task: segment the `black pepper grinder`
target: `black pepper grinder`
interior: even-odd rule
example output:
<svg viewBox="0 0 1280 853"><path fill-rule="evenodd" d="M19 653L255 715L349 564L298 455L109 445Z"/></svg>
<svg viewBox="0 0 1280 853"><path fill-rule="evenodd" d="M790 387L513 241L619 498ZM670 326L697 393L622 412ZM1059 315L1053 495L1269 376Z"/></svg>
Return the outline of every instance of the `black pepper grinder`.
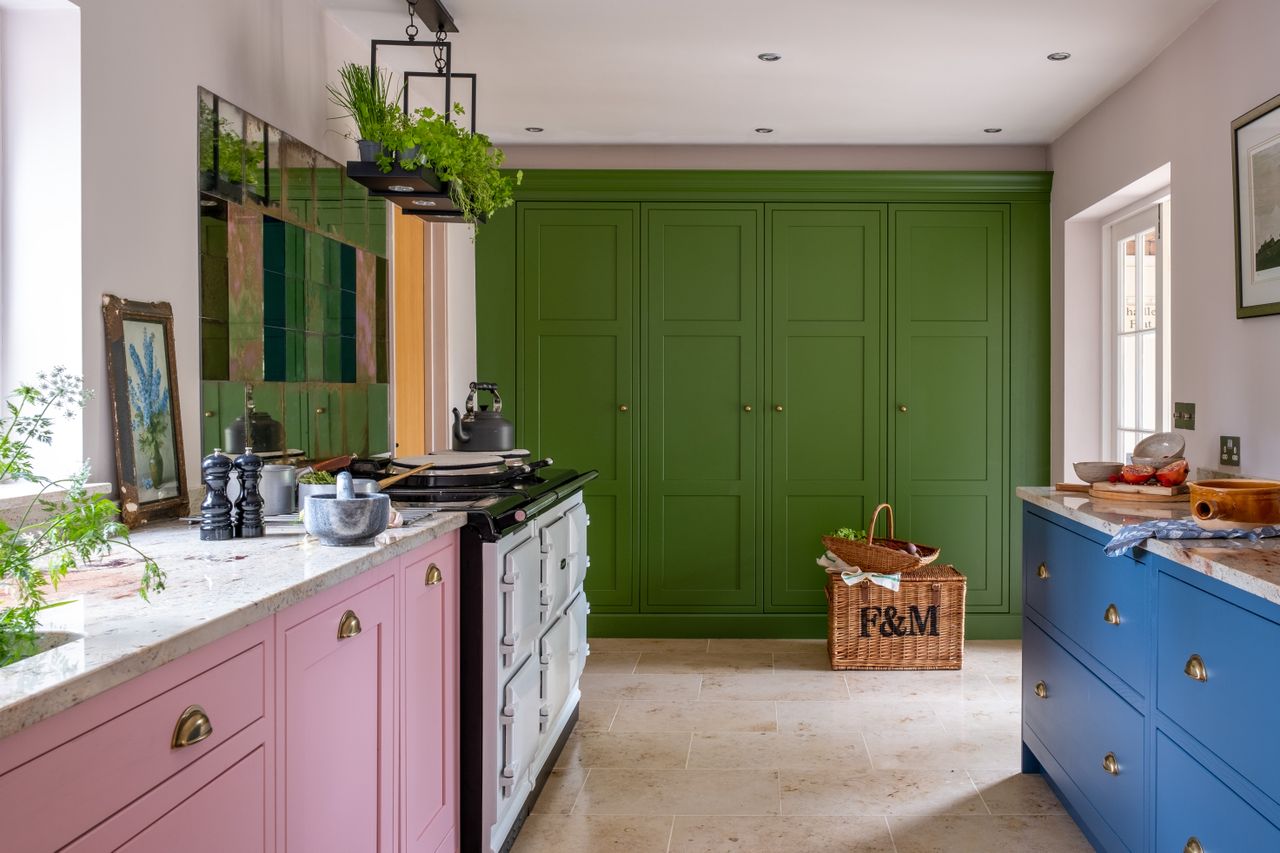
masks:
<svg viewBox="0 0 1280 853"><path fill-rule="evenodd" d="M263 500L259 490L260 474L263 464L261 458L252 452L252 447L246 447L243 454L235 459L233 465L240 478L240 493L235 502L235 536L242 538L256 538L264 535L263 516Z"/></svg>
<svg viewBox="0 0 1280 853"><path fill-rule="evenodd" d="M232 505L227 496L227 490L232 464L230 457L222 453L220 449L215 448L213 453L203 459L201 464L202 478L206 491L201 507L200 539L206 541L222 541L233 538Z"/></svg>

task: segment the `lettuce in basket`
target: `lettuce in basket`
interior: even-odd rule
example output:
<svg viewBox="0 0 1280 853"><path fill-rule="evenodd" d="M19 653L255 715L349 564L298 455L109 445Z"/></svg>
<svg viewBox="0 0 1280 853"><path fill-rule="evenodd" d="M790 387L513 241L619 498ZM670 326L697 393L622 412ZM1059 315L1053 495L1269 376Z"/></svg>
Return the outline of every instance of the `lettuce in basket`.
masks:
<svg viewBox="0 0 1280 853"><path fill-rule="evenodd" d="M830 536L855 541L865 540L867 536L866 531L861 529L855 529L848 527L841 527L829 534Z"/></svg>

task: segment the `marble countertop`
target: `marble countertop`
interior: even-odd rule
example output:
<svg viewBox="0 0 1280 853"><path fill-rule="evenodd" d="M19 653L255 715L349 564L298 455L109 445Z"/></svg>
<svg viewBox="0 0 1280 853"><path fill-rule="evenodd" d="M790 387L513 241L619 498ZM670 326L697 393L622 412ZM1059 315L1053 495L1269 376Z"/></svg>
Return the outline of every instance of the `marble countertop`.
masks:
<svg viewBox="0 0 1280 853"><path fill-rule="evenodd" d="M198 526L177 522L159 524L134 532L130 542L157 562L167 574L167 588L144 602L137 593L141 562L135 553L119 549L102 562L69 573L50 600L77 599L73 604L46 611L51 628L67 628L84 637L0 669L0 738L13 733L279 611L465 525L464 513L441 513L381 534L372 546L329 548L306 536L300 526L268 527L268 535L257 539L205 543L198 538Z"/></svg>
<svg viewBox="0 0 1280 853"><path fill-rule="evenodd" d="M1170 540L1148 539L1141 548L1276 604L1280 604L1280 538L1258 541L1214 539L1198 540ZM1143 515L1143 507L1108 501L1097 501L1084 494L1057 491L1049 487L1018 487L1016 496L1029 503L1112 536L1124 526L1152 520L1152 515ZM1159 505L1160 518L1178 517L1185 518L1191 516L1189 504Z"/></svg>

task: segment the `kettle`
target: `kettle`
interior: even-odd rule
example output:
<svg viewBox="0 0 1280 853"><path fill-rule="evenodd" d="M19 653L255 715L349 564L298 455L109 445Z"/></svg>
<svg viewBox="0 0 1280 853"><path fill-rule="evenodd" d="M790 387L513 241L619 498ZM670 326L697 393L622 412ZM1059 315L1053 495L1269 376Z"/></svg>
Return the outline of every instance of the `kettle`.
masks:
<svg viewBox="0 0 1280 853"><path fill-rule="evenodd" d="M495 383L472 382L465 405L466 413L461 415L457 408L453 408L453 449L457 451L470 451L489 452L512 450L515 443L515 425L501 416L502 402ZM493 399L493 411L482 405L477 412L476 399L477 391L489 391Z"/></svg>

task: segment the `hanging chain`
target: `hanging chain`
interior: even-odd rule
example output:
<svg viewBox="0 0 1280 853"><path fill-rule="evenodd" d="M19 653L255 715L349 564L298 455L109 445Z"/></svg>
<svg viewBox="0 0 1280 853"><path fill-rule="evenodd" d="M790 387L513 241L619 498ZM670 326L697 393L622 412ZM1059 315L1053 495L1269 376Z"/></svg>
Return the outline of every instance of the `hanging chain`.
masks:
<svg viewBox="0 0 1280 853"><path fill-rule="evenodd" d="M405 31L408 41L414 42L419 32L419 28L415 21L417 0L407 0L409 16L409 24L406 26Z"/></svg>
<svg viewBox="0 0 1280 853"><path fill-rule="evenodd" d="M435 33L436 44L433 48L437 73L442 75L446 72L447 64L445 57L445 50L444 46L446 39L446 32L442 29Z"/></svg>

